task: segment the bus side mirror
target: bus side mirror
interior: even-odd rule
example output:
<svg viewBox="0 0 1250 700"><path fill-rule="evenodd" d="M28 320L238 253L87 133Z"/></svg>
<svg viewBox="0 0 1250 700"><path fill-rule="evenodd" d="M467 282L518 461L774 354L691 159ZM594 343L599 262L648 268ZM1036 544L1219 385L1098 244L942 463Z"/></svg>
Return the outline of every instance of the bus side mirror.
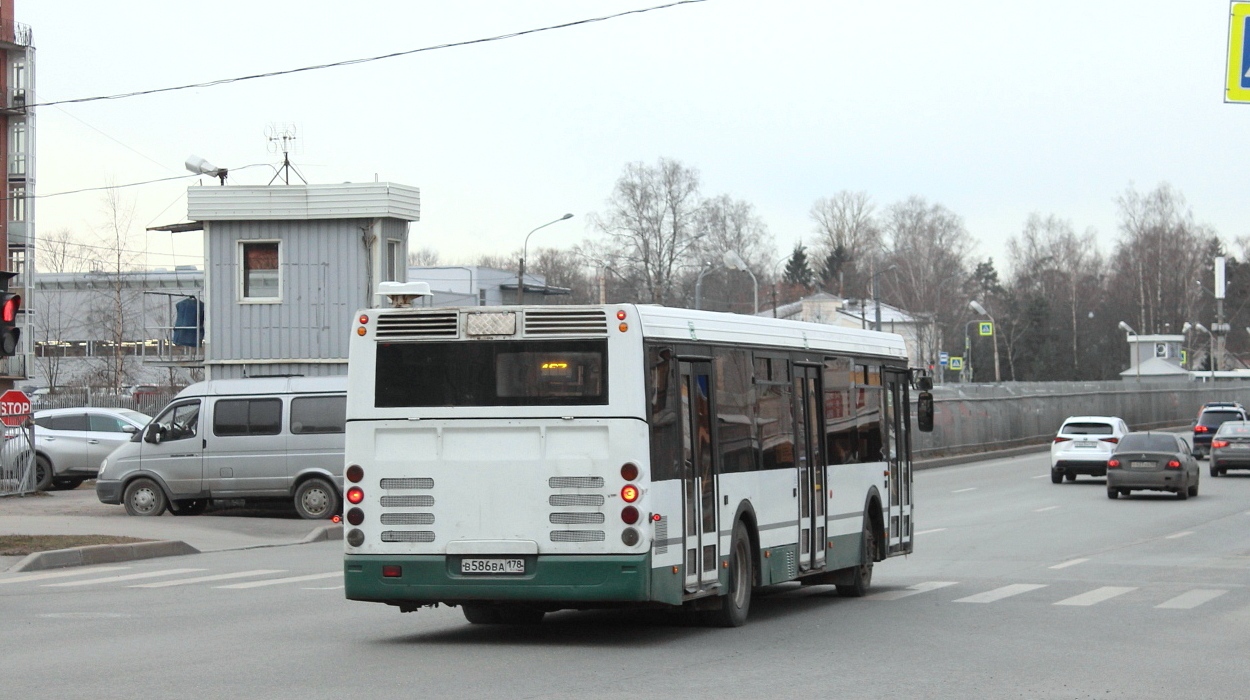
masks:
<svg viewBox="0 0 1250 700"><path fill-rule="evenodd" d="M922 432L932 432L934 423L934 406L933 395L927 391L922 391L918 394L917 401L917 421L918 429Z"/></svg>

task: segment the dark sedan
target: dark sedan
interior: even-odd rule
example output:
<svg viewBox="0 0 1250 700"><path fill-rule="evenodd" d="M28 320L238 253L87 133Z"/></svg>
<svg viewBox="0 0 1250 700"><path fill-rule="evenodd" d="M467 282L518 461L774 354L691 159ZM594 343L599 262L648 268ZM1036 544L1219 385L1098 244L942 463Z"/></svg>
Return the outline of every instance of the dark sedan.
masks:
<svg viewBox="0 0 1250 700"><path fill-rule="evenodd" d="M1120 495L1129 495L1132 490L1146 490L1174 492L1181 501L1198 494L1199 482L1199 469L1197 461L1184 439L1174 433L1137 432L1126 435L1122 438L1107 465L1107 497L1114 500Z"/></svg>
<svg viewBox="0 0 1250 700"><path fill-rule="evenodd" d="M1222 424L1212 438L1209 461L1209 470L1212 477L1223 475L1230 469L1250 469L1250 422L1242 421L1230 421Z"/></svg>

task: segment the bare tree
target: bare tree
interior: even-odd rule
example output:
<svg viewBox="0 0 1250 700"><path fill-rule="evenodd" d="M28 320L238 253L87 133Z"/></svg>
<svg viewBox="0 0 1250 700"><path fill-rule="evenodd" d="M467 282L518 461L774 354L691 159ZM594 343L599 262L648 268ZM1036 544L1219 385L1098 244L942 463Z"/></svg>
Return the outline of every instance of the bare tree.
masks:
<svg viewBox="0 0 1250 700"><path fill-rule="evenodd" d="M887 208L882 219L886 249L882 264L865 275L866 292L871 293L871 276L877 273L883 296L909 312L932 314L936 322L946 330L941 337L956 337L955 326L966 318L968 299L964 286L969 277L969 258L972 247L972 240L959 216L939 204L930 204L922 198L914 196Z"/></svg>
<svg viewBox="0 0 1250 700"><path fill-rule="evenodd" d="M76 240L69 228L61 228L47 234L40 235L37 239L38 250L36 261L39 272L59 273L82 270L85 262L92 259L85 248Z"/></svg>
<svg viewBox="0 0 1250 700"><path fill-rule="evenodd" d="M828 289L836 286L840 295L847 289L862 289L867 286L864 277L883 255L882 233L871 198L866 192L852 192L844 190L830 197L817 200L808 214L814 223L818 238L813 253L817 261L817 274Z"/></svg>
<svg viewBox="0 0 1250 700"><path fill-rule="evenodd" d="M408 266L421 267L434 267L440 265L440 255L433 247L424 246L416 250L409 252L407 262Z"/></svg>
<svg viewBox="0 0 1250 700"><path fill-rule="evenodd" d="M606 238L599 245L588 244L582 248L591 258L611 267L627 277L636 277L640 282L643 302L672 303L677 299L677 284L682 273L692 265L690 254L697 241L696 223L700 208L698 172L677 161L661 158L654 167L639 162L627 165L607 202L607 211L602 215L590 215L592 226Z"/></svg>
<svg viewBox="0 0 1250 700"><path fill-rule="evenodd" d="M97 276L97 293L89 305L88 313L94 341L104 341L106 351L95 355L94 378L117 393L132 379L131 360L127 357L126 344L141 336L138 328L143 322L132 315L135 310L144 308L140 294L135 285L135 269L140 254L129 247L134 214L134 204L124 200L115 188L106 190L103 199L103 221L96 233L102 244L93 249L95 256L92 273Z"/></svg>
<svg viewBox="0 0 1250 700"><path fill-rule="evenodd" d="M724 270L724 257L727 252L735 253L747 266L758 284L767 281L771 261L775 259L775 245L766 225L758 216L750 203L723 194L703 201L696 218L696 245L691 252L699 270L689 270L685 284L688 292L692 292L700 272L717 270L721 273L704 275L703 290L703 301L721 300L725 309L750 309L758 289L753 290L745 272ZM716 308L715 304L707 303L704 308Z"/></svg>
<svg viewBox="0 0 1250 700"><path fill-rule="evenodd" d="M542 276L548 286L566 288L570 290L569 296L551 297L550 301L556 303L585 304L597 302L598 294L594 280L588 272L583 258L575 251L550 248L542 248L534 252L533 272Z"/></svg>

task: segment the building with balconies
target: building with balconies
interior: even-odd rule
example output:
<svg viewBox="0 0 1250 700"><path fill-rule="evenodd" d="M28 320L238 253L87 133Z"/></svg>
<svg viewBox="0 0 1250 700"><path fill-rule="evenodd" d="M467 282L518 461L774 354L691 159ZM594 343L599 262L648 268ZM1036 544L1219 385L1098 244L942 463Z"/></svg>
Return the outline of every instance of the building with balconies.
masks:
<svg viewBox="0 0 1250 700"><path fill-rule="evenodd" d="M34 206L35 165L34 158L34 111L27 106L34 103L35 55L30 27L15 21L14 0L0 0L0 127L5 135L0 140L0 163L5 189L6 212L0 218L0 245L6 252L5 269L18 274L10 283L10 289L22 296L24 303L18 322L23 334L16 356L0 358L0 389L11 388L28 377L34 346L27 340L33 284L28 268L35 247Z"/></svg>

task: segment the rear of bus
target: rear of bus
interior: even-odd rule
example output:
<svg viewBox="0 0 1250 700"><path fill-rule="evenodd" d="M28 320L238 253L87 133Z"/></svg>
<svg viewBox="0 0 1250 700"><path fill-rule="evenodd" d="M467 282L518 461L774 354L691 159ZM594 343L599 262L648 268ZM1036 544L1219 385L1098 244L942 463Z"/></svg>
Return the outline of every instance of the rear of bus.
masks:
<svg viewBox="0 0 1250 700"><path fill-rule="evenodd" d="M350 348L346 441L345 590L347 599L388 603L407 611L435 603L468 604L523 602L541 610L643 601L649 598L648 430L645 422L641 332L633 306L403 309L369 309L358 314Z"/></svg>

